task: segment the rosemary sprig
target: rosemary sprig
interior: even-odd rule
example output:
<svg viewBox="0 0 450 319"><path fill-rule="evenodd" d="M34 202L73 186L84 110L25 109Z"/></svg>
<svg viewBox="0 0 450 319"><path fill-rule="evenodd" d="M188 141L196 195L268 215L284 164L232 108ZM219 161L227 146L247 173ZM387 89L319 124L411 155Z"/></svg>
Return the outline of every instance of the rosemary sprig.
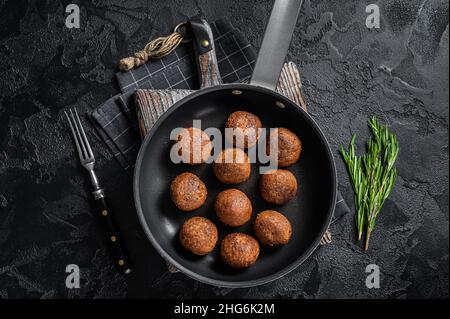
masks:
<svg viewBox="0 0 450 319"><path fill-rule="evenodd" d="M369 140L367 146L367 154L363 156L357 156L355 144L356 135L353 135L347 152L341 145L340 150L348 169L355 195L354 199L356 212L355 219L358 237L358 241L362 239L364 227L366 230L365 250L368 250L370 237L374 228L376 219L386 199L391 192L395 183L397 172L394 166L399 151L398 142L396 136L390 132L386 126L379 125L375 115L367 122L372 132L372 136Z"/></svg>

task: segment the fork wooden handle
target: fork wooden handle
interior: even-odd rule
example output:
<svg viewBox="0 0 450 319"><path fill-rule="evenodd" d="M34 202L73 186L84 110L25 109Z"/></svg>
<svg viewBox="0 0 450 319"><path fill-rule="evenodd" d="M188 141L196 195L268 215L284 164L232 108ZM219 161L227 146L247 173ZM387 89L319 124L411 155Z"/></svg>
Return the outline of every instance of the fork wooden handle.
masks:
<svg viewBox="0 0 450 319"><path fill-rule="evenodd" d="M132 270L129 260L125 251L119 235L113 215L109 208L105 197L101 197L96 199L95 199L98 209L100 216L100 220L104 225L104 230L106 233L108 246L114 259L114 263L118 271L123 274L129 274Z"/></svg>

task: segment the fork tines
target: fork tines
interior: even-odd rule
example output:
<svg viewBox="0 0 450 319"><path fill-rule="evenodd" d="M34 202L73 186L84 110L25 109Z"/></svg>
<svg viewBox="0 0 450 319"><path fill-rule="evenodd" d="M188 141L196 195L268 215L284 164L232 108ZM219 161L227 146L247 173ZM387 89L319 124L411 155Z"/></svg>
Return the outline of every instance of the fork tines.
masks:
<svg viewBox="0 0 450 319"><path fill-rule="evenodd" d="M80 160L83 164L94 161L94 156L83 127L78 114L76 108L69 110L69 115L65 110L64 112L66 116L69 123L79 156Z"/></svg>

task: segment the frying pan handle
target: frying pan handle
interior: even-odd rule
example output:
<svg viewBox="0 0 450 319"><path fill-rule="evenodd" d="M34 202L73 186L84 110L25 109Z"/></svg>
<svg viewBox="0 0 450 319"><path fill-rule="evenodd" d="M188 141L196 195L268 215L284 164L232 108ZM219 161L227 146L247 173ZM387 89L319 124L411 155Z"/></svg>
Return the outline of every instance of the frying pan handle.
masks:
<svg viewBox="0 0 450 319"><path fill-rule="evenodd" d="M275 2L266 28L264 36L250 83L256 86L261 86L269 89L274 90L278 81L291 40L292 36L303 1L304 0L275 0Z"/></svg>
<svg viewBox="0 0 450 319"><path fill-rule="evenodd" d="M222 84L220 73L218 68L218 64L215 52L214 41L212 31L208 23L203 19L191 19L190 24L192 31L194 48L197 61L199 79L200 81L200 88L204 88Z"/></svg>

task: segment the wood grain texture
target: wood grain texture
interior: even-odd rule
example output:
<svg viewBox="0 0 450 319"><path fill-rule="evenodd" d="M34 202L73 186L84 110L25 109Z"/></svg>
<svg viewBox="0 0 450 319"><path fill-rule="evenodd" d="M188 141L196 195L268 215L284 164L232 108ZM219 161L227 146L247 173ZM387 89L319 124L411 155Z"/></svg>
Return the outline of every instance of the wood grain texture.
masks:
<svg viewBox="0 0 450 319"><path fill-rule="evenodd" d="M302 86L300 77L300 73L296 65L292 62L287 62L289 63L285 63L281 72L279 81L278 82L276 90L283 95L290 99L298 105L305 111L307 111L307 107L301 91Z"/></svg>
<svg viewBox="0 0 450 319"><path fill-rule="evenodd" d="M137 90L135 96L136 110L141 138L143 139L161 115L171 107L175 103L193 92L192 90Z"/></svg>
<svg viewBox="0 0 450 319"><path fill-rule="evenodd" d="M198 58L199 75L201 83L199 87L204 88L222 84L218 67L217 60L215 54L213 50L206 53L199 55Z"/></svg>

